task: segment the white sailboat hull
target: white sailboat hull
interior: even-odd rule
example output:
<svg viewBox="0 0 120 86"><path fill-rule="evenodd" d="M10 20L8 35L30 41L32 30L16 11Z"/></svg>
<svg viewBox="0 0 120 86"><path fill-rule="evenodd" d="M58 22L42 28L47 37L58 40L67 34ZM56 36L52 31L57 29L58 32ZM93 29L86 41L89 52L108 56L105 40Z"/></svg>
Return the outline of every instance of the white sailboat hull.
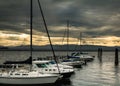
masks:
<svg viewBox="0 0 120 86"><path fill-rule="evenodd" d="M0 73L0 84L24 84L22 85L27 84L44 84L55 83L56 81L59 77L59 75L57 74L46 74L40 73L37 71L28 71L28 72L24 70L21 70L12 72L11 71L7 73L8 72L2 73Z"/></svg>
<svg viewBox="0 0 120 86"><path fill-rule="evenodd" d="M58 78L59 77L54 76L52 77L33 77L35 78L31 77L13 77L15 78L9 77L0 77L0 84L44 84L55 83Z"/></svg>

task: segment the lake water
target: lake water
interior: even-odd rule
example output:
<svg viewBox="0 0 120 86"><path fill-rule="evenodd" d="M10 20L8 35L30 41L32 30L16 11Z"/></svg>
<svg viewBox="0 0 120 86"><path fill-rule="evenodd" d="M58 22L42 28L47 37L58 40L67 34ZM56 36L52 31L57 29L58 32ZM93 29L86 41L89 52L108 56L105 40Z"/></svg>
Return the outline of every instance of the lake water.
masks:
<svg viewBox="0 0 120 86"><path fill-rule="evenodd" d="M114 61L114 56L115 58L114 52L103 52L103 59L102 63L100 63L97 57L97 52L88 52L90 55L94 55L95 56L95 60L92 62L87 63L87 65L83 65L82 68L76 68L75 70L75 74L73 74L70 78L70 79L63 80L63 81L57 83L53 86L120 86L120 65L116 67L115 68ZM28 58L30 54L28 51L0 51L0 63L1 63L7 60L24 60ZM33 58L40 57L44 57L53 55L52 54L52 52L44 52L36 51L34 52L33 53ZM58 55L66 55L66 52L57 52L59 51L55 52L57 56Z"/></svg>

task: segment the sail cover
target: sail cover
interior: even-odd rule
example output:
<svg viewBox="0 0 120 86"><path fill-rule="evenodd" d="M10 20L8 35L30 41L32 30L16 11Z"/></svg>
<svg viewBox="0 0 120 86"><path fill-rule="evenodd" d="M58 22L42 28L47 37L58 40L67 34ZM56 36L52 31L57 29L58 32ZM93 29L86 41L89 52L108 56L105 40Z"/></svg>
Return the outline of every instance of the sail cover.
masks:
<svg viewBox="0 0 120 86"><path fill-rule="evenodd" d="M3 63L5 64L32 64L32 57L30 56L29 58L23 61L7 61Z"/></svg>

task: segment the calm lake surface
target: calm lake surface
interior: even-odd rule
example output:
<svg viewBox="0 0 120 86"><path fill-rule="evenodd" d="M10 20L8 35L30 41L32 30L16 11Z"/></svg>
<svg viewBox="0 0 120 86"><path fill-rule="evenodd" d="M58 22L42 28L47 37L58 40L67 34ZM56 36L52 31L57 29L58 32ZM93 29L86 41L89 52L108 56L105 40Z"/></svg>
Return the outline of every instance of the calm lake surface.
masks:
<svg viewBox="0 0 120 86"><path fill-rule="evenodd" d="M71 79L67 79L62 81L55 84L54 86L120 86L120 65L117 67L115 67L114 62L114 56L115 58L114 52L103 52L103 59L102 63L100 63L97 57L97 52L89 52L88 51L89 55L91 55L95 56L95 60L92 62L87 63L87 65L83 65L82 68L76 68L75 70L75 74L71 75L73 76L69 78ZM0 63L2 63L7 60L23 60L27 59L30 55L29 51L0 51ZM51 56L52 54L52 52L34 51L33 54L33 58L42 57ZM54 53L56 53L56 55L66 55L66 52L58 51ZM119 55L120 57L120 54Z"/></svg>

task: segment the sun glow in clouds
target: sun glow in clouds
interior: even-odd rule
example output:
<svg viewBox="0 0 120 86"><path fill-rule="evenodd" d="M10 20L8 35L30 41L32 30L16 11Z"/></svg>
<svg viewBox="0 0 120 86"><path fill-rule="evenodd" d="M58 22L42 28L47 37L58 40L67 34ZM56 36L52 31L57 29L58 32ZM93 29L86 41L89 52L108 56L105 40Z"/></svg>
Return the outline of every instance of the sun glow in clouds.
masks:
<svg viewBox="0 0 120 86"><path fill-rule="evenodd" d="M1 39L0 44L0 46L16 46L25 45L29 45L30 43L30 35L28 34L23 33L17 34L14 33L13 35L13 33L9 34L1 32L0 33L0 41ZM80 44L84 45L95 45L110 46L120 46L120 37L112 36L100 36L102 37L90 38L83 38L82 41L82 43ZM33 35L33 45L36 45L41 46L50 44L47 36ZM64 41L63 38L64 37L50 37L53 45L62 45L67 44L67 38L64 38ZM77 38L71 38L70 36L69 40L69 44L79 44L78 42L79 42ZM62 41L62 39L63 40L63 44Z"/></svg>
<svg viewBox="0 0 120 86"><path fill-rule="evenodd" d="M101 36L103 37L91 38L85 38L84 41L85 39L85 44L97 45L108 46L120 46L120 37L112 36Z"/></svg>
<svg viewBox="0 0 120 86"><path fill-rule="evenodd" d="M23 39L28 37L28 35L26 34L22 34L21 33L20 38L24 38Z"/></svg>

